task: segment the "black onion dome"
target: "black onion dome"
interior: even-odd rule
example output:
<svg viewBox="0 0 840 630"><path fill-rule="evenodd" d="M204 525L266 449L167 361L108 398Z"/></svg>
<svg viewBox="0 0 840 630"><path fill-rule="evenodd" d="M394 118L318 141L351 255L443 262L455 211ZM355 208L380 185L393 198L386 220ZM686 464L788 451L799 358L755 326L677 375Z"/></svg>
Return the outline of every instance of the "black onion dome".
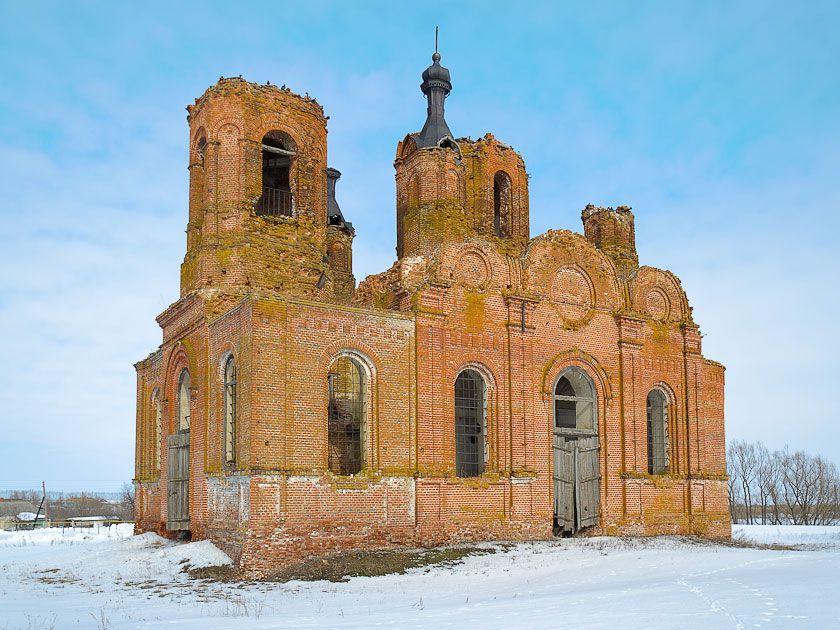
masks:
<svg viewBox="0 0 840 630"><path fill-rule="evenodd" d="M428 93L429 88L434 86L444 88L448 93L452 89L450 73L448 69L440 65L441 55L436 51L432 56L432 65L427 68L422 74L423 83L421 85L421 89L424 94Z"/></svg>

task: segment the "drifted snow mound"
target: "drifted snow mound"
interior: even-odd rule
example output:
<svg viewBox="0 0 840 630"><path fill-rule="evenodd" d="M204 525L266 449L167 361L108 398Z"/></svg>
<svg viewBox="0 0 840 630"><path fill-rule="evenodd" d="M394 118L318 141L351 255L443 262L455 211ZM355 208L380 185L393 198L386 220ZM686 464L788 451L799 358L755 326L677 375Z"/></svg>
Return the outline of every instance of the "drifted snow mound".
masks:
<svg viewBox="0 0 840 630"><path fill-rule="evenodd" d="M737 524L732 526L733 539L758 544L765 544L821 546L840 546L840 526L814 526L792 525L751 525Z"/></svg>
<svg viewBox="0 0 840 630"><path fill-rule="evenodd" d="M129 524L127 529L103 528L99 531L49 528L27 532L7 532L8 536L0 537L0 550L6 550L2 556L11 561L9 567L19 571L22 579L45 574L57 579L104 587L117 583L153 581L181 581L190 579L186 572L190 569L231 566L233 560L209 541L179 543L165 539L151 532L133 536Z"/></svg>
<svg viewBox="0 0 840 630"><path fill-rule="evenodd" d="M182 565L186 568L193 569L222 566L232 566L233 562L229 556L219 549L211 541L205 540L167 547L158 552L158 557L164 562L170 565L174 564ZM159 537L154 534L143 534L150 536Z"/></svg>
<svg viewBox="0 0 840 630"><path fill-rule="evenodd" d="M178 543L167 540L153 533L146 533L123 540L105 543L91 548L78 565L78 571L87 573L112 576L114 580L131 581L154 580L168 579L173 580L186 579L185 570L192 569L232 565L232 559L207 540L187 543Z"/></svg>

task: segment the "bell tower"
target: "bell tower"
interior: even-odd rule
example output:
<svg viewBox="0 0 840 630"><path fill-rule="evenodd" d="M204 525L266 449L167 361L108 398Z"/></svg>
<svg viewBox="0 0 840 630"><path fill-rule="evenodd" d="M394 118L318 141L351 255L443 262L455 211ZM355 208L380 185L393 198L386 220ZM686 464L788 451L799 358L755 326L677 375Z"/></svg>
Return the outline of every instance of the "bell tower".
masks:
<svg viewBox="0 0 840 630"><path fill-rule="evenodd" d="M329 300L334 299L333 274L327 258L328 205L327 132L323 109L314 99L295 94L284 86L258 85L239 78L222 78L187 108L190 131L190 190L187 250L181 270L181 295L207 288L240 291L254 289L280 291L291 295Z"/></svg>
<svg viewBox="0 0 840 630"><path fill-rule="evenodd" d="M421 131L407 135L399 144L395 161L397 197L397 258L432 254L443 241L467 236L467 224L464 212L464 171L460 149L453 137L444 116L444 102L452 89L449 70L440 65L441 56L436 50L432 57L432 64L422 74L421 90L427 99L427 118Z"/></svg>
<svg viewBox="0 0 840 630"><path fill-rule="evenodd" d="M436 50L432 57L432 64L422 74L421 90L427 99L427 118L421 131L407 135L399 144L395 161L397 198L397 258L432 255L443 243L479 236L497 244L500 250L513 254L519 254L529 241L528 178L523 160L515 150L488 134L476 141L466 138L455 139L445 119L444 104L452 89L451 72L440 64L441 56Z"/></svg>

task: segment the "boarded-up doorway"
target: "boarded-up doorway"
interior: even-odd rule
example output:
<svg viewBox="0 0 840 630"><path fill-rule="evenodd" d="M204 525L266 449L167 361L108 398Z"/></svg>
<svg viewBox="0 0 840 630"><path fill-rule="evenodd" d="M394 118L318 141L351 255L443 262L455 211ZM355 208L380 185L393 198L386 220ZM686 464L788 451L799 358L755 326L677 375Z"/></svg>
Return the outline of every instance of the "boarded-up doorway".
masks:
<svg viewBox="0 0 840 630"><path fill-rule="evenodd" d="M554 524L556 534L572 534L586 527L597 525L600 517L600 445L597 430L597 407L594 386L589 376L580 368L569 368L561 373L555 385L554 394L554 423L553 440Z"/></svg>

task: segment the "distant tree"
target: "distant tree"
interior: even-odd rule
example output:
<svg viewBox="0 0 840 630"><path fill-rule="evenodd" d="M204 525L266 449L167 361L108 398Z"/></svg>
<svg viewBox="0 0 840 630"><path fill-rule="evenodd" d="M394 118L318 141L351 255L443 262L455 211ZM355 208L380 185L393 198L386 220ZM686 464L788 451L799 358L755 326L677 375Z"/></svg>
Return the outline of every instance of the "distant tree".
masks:
<svg viewBox="0 0 840 630"><path fill-rule="evenodd" d="M818 455L814 456L802 451L793 452L787 447L779 451L770 452L762 442L750 443L739 440L730 444L727 452L728 486L730 509L733 522L755 523L759 521L763 524L781 524L786 523L808 525L834 524L840 522L840 474L836 465Z"/></svg>
<svg viewBox="0 0 840 630"><path fill-rule="evenodd" d="M778 485L779 471L778 458L773 455L761 441L754 445L757 464L755 481L760 510L762 524L774 523L778 525L778 510L776 503L778 492Z"/></svg>
<svg viewBox="0 0 840 630"><path fill-rule="evenodd" d="M122 485L121 492L121 504L125 516L130 516L125 520L133 520L135 517L135 488L133 484L127 482Z"/></svg>
<svg viewBox="0 0 840 630"><path fill-rule="evenodd" d="M728 478L728 495L731 519L735 523L739 522L738 513L739 507L742 503L741 488L740 469L737 461L734 455L731 445L726 454Z"/></svg>
<svg viewBox="0 0 840 630"><path fill-rule="evenodd" d="M753 515L753 492L758 472L758 461L755 444L741 440L737 440L730 445L730 451L733 461L733 469L737 470L740 483L740 491L743 502L746 523L750 524L754 522Z"/></svg>

